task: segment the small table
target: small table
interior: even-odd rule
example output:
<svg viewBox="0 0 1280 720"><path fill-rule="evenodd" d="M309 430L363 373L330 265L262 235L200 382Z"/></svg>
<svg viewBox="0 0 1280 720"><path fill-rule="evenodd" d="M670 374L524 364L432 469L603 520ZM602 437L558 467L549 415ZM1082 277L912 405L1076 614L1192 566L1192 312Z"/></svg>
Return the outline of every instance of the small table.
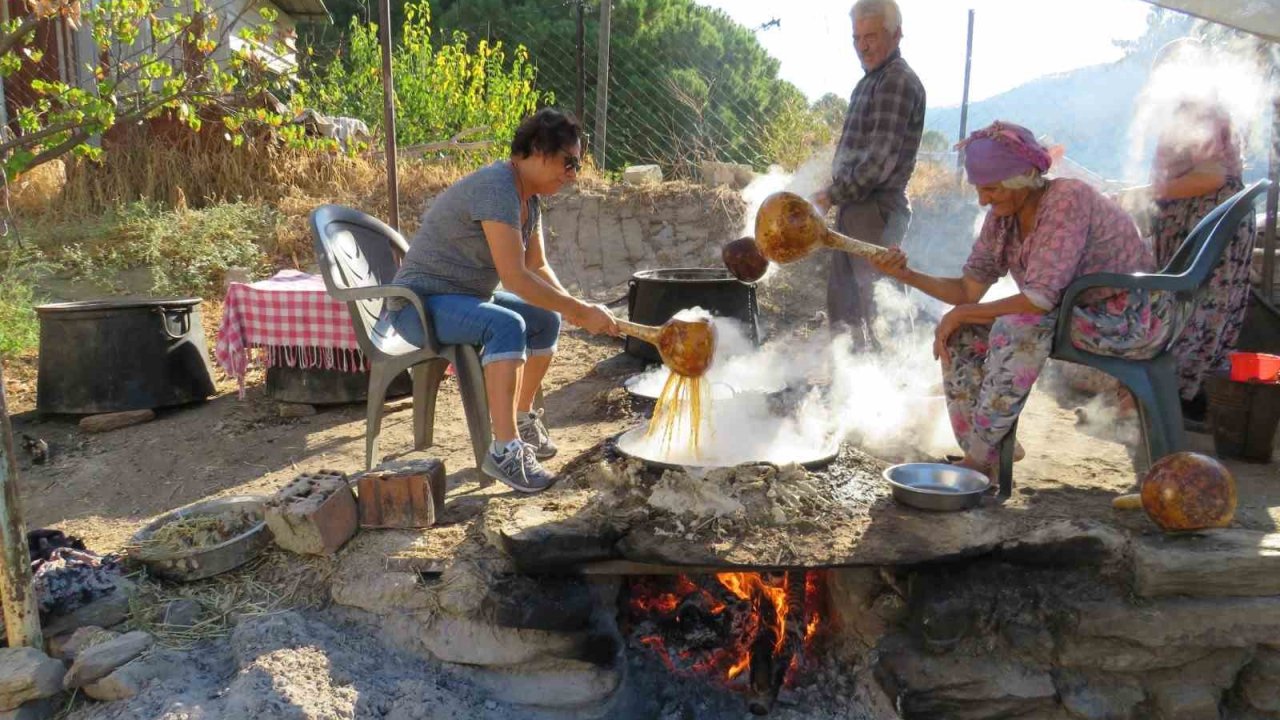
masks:
<svg viewBox="0 0 1280 720"><path fill-rule="evenodd" d="M219 365L238 382L240 397L244 397L244 377L248 367L251 349L261 349L269 373L278 367L285 377L285 383L267 383L295 387L300 384L288 381L292 369L312 371L351 373L363 378L363 382L341 382L342 386L367 388L368 362L360 350L346 305L328 296L321 277L294 270L282 270L269 279L252 283L231 283L228 288L215 348L215 356ZM316 403L335 402L333 388L325 389L323 383L300 383L315 386ZM304 398L290 395L289 402L307 402ZM364 399L362 395L348 401Z"/></svg>

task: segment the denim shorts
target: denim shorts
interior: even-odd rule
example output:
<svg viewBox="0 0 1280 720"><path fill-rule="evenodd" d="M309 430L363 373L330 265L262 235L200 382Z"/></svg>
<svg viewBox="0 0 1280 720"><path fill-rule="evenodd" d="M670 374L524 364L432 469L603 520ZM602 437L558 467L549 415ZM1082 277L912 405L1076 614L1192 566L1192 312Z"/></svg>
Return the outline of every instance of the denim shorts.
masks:
<svg viewBox="0 0 1280 720"><path fill-rule="evenodd" d="M533 306L512 293L499 291L488 299L478 296L455 294L438 294L421 296L430 319L436 340L442 344L466 344L482 346L481 357L482 365L501 360L524 360L527 356L551 355L555 352L562 321L558 313ZM408 304L391 314L391 323L403 339L419 347L424 345L423 330L415 308Z"/></svg>

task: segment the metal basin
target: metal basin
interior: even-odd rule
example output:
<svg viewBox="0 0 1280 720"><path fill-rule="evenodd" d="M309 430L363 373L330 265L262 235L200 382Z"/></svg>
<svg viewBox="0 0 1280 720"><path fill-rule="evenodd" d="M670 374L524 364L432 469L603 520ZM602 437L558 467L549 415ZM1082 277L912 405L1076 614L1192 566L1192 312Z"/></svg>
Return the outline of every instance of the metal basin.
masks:
<svg viewBox="0 0 1280 720"><path fill-rule="evenodd" d="M891 484L894 500L919 509L935 511L957 511L977 506L991 483L988 477L974 470L953 465L934 463L906 463L892 466L883 471L883 477Z"/></svg>
<svg viewBox="0 0 1280 720"><path fill-rule="evenodd" d="M156 552L138 558L152 574L166 579L185 582L207 578L235 568L256 556L272 541L265 523L263 505L266 497L254 495L226 497L197 503L168 513L151 522L136 533L130 543L132 547L137 547L163 526L173 521L200 515L214 515L228 511L245 510L255 515L258 521L240 534L216 545L184 549L168 553Z"/></svg>

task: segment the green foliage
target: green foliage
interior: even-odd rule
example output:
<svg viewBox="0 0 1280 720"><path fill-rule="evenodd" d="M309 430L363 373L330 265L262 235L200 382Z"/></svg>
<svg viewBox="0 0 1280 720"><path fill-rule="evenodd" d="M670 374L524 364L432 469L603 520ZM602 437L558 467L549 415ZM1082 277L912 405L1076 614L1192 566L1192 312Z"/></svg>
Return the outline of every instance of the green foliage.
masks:
<svg viewBox="0 0 1280 720"><path fill-rule="evenodd" d="M34 14L17 16L0 25L0 74L8 78L26 69L35 77L24 89L22 103L10 116L20 133L0 142L0 160L10 177L68 153L95 158L103 152L89 140L114 126L168 113L197 131L202 124L200 109L233 96L252 97L276 83L254 46L282 55L288 51L273 25L274 13L265 7L260 12L262 22L237 29L239 39L246 41L223 62L213 60L215 53L230 42L230 31L221 27L224 11L201 0L103 0L83 4L77 0L51 0L40 3ZM96 67L78 68L81 77L69 82L48 79L42 52L32 44L41 21L60 16L89 34L101 60Z"/></svg>
<svg viewBox="0 0 1280 720"><path fill-rule="evenodd" d="M781 110L772 120L768 128L764 148L765 155L789 171L794 171L817 152L831 143L834 138L834 132L824 120L823 115L810 107L804 97L797 90L795 95L784 103Z"/></svg>
<svg viewBox="0 0 1280 720"><path fill-rule="evenodd" d="M57 254L54 259L77 279L90 281L109 288L115 276L122 271L141 267L150 268L153 280L152 292L158 295L192 295L209 297L220 292L220 283L229 267L242 267L261 272L267 271L268 262L261 246L274 237L281 221L278 213L266 205L243 203L218 204L202 210L165 210L155 203L137 202L125 206L100 220L96 227L86 227L82 221L74 221L74 229L59 223L34 229L30 234ZM78 241L63 245L57 239L77 236Z"/></svg>
<svg viewBox="0 0 1280 720"><path fill-rule="evenodd" d="M10 238L2 238L0 242L0 285L0 356L13 355L38 345L38 322L34 307L37 301L32 285L37 275L43 267L38 253L21 248Z"/></svg>
<svg viewBox="0 0 1280 720"><path fill-rule="evenodd" d="M831 129L833 136L838 136L842 129L848 105L848 100L833 93L827 93L814 102L812 109L826 126Z"/></svg>
<svg viewBox="0 0 1280 720"><path fill-rule="evenodd" d="M542 102L553 99L534 90L534 70L523 47L508 51L504 43L482 40L469 48L467 36L457 31L445 38L433 32L428 1L405 4L401 40L393 51L397 119L396 134L399 144L412 145L442 141L470 128L484 128L483 132L468 136L467 141L491 140L489 147L477 153L486 159L505 155L516 126ZM372 128L383 127L383 98L378 28L352 17L345 50L327 62L317 62L313 56L299 94L300 101L322 112L359 118Z"/></svg>
<svg viewBox="0 0 1280 720"><path fill-rule="evenodd" d="M774 161L769 149L778 140L769 129L777 122L793 122L798 89L777 77L778 63L761 46L752 32L731 20L725 13L696 4L693 0L614 0L611 20L610 83L606 168L642 163L658 163L679 173L704 159L749 163L760 168ZM549 90L567 108L576 96L576 3L559 0L438 0L439 25L526 45L538 70L539 87ZM585 54L587 59L586 126L592 128L598 34L598 3L590 2L585 17Z"/></svg>
<svg viewBox="0 0 1280 720"><path fill-rule="evenodd" d="M946 136L938 130L928 130L923 133L918 151L925 152L945 152L950 149L951 144Z"/></svg>

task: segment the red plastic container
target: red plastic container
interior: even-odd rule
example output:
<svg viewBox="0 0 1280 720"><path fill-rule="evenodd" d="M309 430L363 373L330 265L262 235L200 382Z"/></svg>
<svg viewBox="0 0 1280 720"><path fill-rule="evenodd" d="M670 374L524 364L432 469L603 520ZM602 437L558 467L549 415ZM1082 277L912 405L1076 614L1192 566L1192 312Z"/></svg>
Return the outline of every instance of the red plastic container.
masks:
<svg viewBox="0 0 1280 720"><path fill-rule="evenodd" d="M1280 382L1280 356L1261 353L1239 352L1229 353L1230 369L1230 380L1237 382Z"/></svg>

